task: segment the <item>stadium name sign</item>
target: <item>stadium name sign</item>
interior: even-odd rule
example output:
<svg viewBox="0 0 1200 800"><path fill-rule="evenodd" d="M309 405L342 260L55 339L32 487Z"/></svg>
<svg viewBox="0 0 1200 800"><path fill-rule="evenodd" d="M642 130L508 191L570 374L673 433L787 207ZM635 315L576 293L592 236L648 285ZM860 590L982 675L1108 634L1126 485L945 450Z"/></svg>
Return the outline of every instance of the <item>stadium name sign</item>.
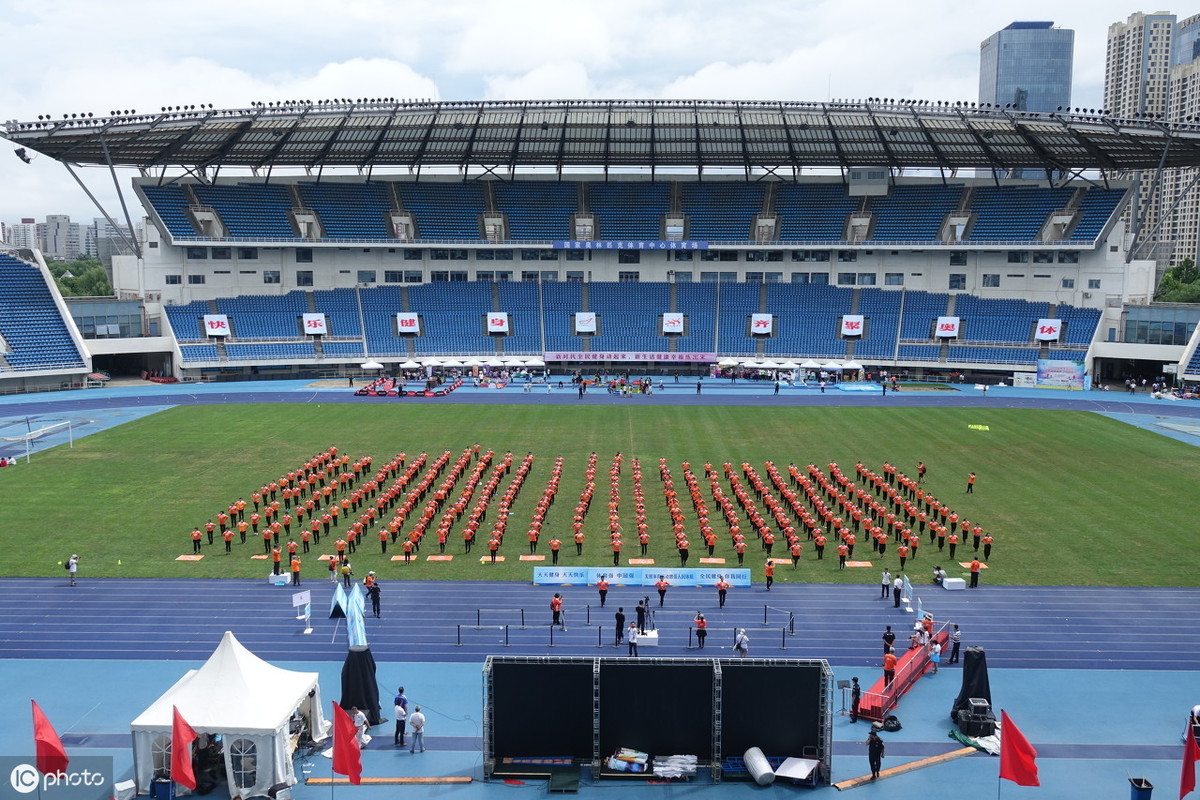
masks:
<svg viewBox="0 0 1200 800"><path fill-rule="evenodd" d="M600 241L588 240L557 240L552 243L554 249L587 250L707 250L709 246L708 241L665 241L643 240Z"/></svg>
<svg viewBox="0 0 1200 800"><path fill-rule="evenodd" d="M715 353L666 353L658 352L652 353L617 351L606 352L546 352L542 359L548 362L579 361L644 361L690 363L708 363L716 361Z"/></svg>

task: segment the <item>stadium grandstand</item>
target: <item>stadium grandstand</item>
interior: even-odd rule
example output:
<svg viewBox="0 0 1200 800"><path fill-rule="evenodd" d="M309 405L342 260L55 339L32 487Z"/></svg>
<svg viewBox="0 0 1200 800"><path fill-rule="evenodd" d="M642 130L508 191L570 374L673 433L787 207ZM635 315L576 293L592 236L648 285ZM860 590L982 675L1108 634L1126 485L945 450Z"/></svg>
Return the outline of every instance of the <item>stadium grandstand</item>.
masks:
<svg viewBox="0 0 1200 800"><path fill-rule="evenodd" d="M1117 384L1130 374L1200 380L1197 311L1153 304L1157 264L1132 258L1138 236L1134 183L1108 175L1200 164L1200 125L1112 119L1096 113L1037 114L963 105L896 102L780 103L637 101L418 103L365 101L260 103L241 109L194 108L3 125L0 135L67 166L137 169L129 189L144 212L144 234L111 263L115 298L106 304L64 302L37 251L0 254L0 392L80 385L94 369L184 380L358 376L372 360L389 368L412 359L454 359L467 366L501 358L541 359L560 375L576 369L702 373L719 360L851 362L919 377L1031 382L1045 362L1073 362L1094 380Z"/></svg>

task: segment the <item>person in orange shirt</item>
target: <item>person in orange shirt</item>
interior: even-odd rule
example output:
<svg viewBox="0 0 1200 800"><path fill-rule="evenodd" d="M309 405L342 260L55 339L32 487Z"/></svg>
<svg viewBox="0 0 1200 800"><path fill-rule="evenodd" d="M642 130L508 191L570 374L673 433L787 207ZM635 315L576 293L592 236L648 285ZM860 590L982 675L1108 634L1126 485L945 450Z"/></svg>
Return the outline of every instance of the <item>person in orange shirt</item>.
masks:
<svg viewBox="0 0 1200 800"><path fill-rule="evenodd" d="M328 564L329 573L331 582L336 582L338 577L338 568L339 560L338 556L334 555L329 557Z"/></svg>
<svg viewBox="0 0 1200 800"><path fill-rule="evenodd" d="M774 581L774 562L772 559L768 559L765 564L764 571L766 583L766 590L769 591Z"/></svg>
<svg viewBox="0 0 1200 800"><path fill-rule="evenodd" d="M231 554L231 548L233 537L233 531L227 528L222 533L225 545L225 554Z"/></svg>
<svg viewBox="0 0 1200 800"><path fill-rule="evenodd" d="M681 562L681 566L686 566L689 556L690 542L685 538L680 538L677 544Z"/></svg>
<svg viewBox="0 0 1200 800"><path fill-rule="evenodd" d="M956 548L959 542L959 537L957 533L951 533L948 538L949 550L949 558L954 559Z"/></svg>
<svg viewBox="0 0 1200 800"><path fill-rule="evenodd" d="M248 523L244 520L240 520L237 525L238 532L240 536L240 543L245 545L247 533Z"/></svg>
<svg viewBox="0 0 1200 800"><path fill-rule="evenodd" d="M293 555L290 562L292 582L290 583L294 586L301 586L300 577L301 561L297 556Z"/></svg>
<svg viewBox="0 0 1200 800"><path fill-rule="evenodd" d="M539 537L539 533L536 529L532 528L528 530L527 534L529 545L529 553L535 555Z"/></svg>
<svg viewBox="0 0 1200 800"><path fill-rule="evenodd" d="M271 554L273 561L273 575L281 575L281 567L282 549L277 545L272 548Z"/></svg>
<svg viewBox="0 0 1200 800"><path fill-rule="evenodd" d="M415 548L415 542L410 538L406 538L402 545L405 564L411 563L412 554Z"/></svg>
<svg viewBox="0 0 1200 800"><path fill-rule="evenodd" d="M346 539L340 538L335 541L335 546L339 560L345 560L347 545Z"/></svg>
<svg viewBox="0 0 1200 800"><path fill-rule="evenodd" d="M743 565L746 546L745 540L738 540L735 544L735 549L737 556L739 566Z"/></svg>
<svg viewBox="0 0 1200 800"><path fill-rule="evenodd" d="M205 528L207 535L208 544L211 545L214 543L214 538L215 524L211 519L205 523Z"/></svg>
<svg viewBox="0 0 1200 800"><path fill-rule="evenodd" d="M307 527L301 533L302 552L306 554L309 552L312 533Z"/></svg>
<svg viewBox="0 0 1200 800"><path fill-rule="evenodd" d="M271 539L272 535L270 528L263 528L262 536L264 547L264 554L270 555L272 543Z"/></svg>
<svg viewBox="0 0 1200 800"><path fill-rule="evenodd" d="M816 550L817 560L823 560L823 554L825 547L827 541L825 535L818 530L814 537L814 546Z"/></svg>
<svg viewBox="0 0 1200 800"><path fill-rule="evenodd" d="M552 564L556 565L558 562L559 551L561 546L561 541L555 534L549 542L552 558Z"/></svg>
<svg viewBox="0 0 1200 800"><path fill-rule="evenodd" d="M905 544L901 544L896 550L900 563L900 571L904 571L906 562L910 552L909 546Z"/></svg>
<svg viewBox="0 0 1200 800"><path fill-rule="evenodd" d="M707 622L703 614L698 612L694 620L699 650L705 648L705 641L707 634Z"/></svg>
<svg viewBox="0 0 1200 800"><path fill-rule="evenodd" d="M660 600L660 607L664 607L666 593L670 585L662 574L659 579L655 584Z"/></svg>
<svg viewBox="0 0 1200 800"><path fill-rule="evenodd" d="M563 599L560 593L555 593L550 602L550 608L552 612L552 626L559 626L561 630L566 631L565 622L562 618L563 604Z"/></svg>
<svg viewBox="0 0 1200 800"><path fill-rule="evenodd" d="M789 548L794 570L798 568L798 563L802 550L802 544L796 539Z"/></svg>
<svg viewBox="0 0 1200 800"><path fill-rule="evenodd" d="M970 564L970 571L971 575L969 584L970 588L977 588L979 577L981 570L981 563L978 558L973 558Z"/></svg>
<svg viewBox="0 0 1200 800"><path fill-rule="evenodd" d="M498 538L494 535L489 540L488 544L490 555L490 559L493 564L496 562L497 551L500 543Z"/></svg>
<svg viewBox="0 0 1200 800"><path fill-rule="evenodd" d="M599 595L600 605L603 609L605 605L607 593L609 588L609 584L604 575L601 575L595 584Z"/></svg>
<svg viewBox="0 0 1200 800"><path fill-rule="evenodd" d="M730 584L726 581L725 576L721 576L716 585L718 592L719 607L723 608L727 598L727 592L730 586Z"/></svg>
<svg viewBox="0 0 1200 800"><path fill-rule="evenodd" d="M883 657L883 671L885 688L891 685L894 679L896 665L898 660L894 653L894 649L890 649Z"/></svg>
<svg viewBox="0 0 1200 800"><path fill-rule="evenodd" d="M621 549L621 541L619 537L612 539L613 566L619 566L620 553Z"/></svg>
<svg viewBox="0 0 1200 800"><path fill-rule="evenodd" d="M197 528L192 531L191 536L193 547L193 554L198 554L201 552L202 536L201 531Z"/></svg>
<svg viewBox="0 0 1200 800"><path fill-rule="evenodd" d="M841 543L836 547L839 559L839 569L845 569L848 552L848 548L845 543Z"/></svg>
<svg viewBox="0 0 1200 800"><path fill-rule="evenodd" d="M379 541L381 546L381 554L386 555L387 546L389 539L389 531L385 528L381 528L378 534Z"/></svg>
<svg viewBox="0 0 1200 800"><path fill-rule="evenodd" d="M648 545L650 537L647 531L643 530L639 534L640 555L646 556L648 552Z"/></svg>
<svg viewBox="0 0 1200 800"><path fill-rule="evenodd" d="M968 477L966 489L966 493L973 493L976 479L976 475L974 472L970 472Z"/></svg>

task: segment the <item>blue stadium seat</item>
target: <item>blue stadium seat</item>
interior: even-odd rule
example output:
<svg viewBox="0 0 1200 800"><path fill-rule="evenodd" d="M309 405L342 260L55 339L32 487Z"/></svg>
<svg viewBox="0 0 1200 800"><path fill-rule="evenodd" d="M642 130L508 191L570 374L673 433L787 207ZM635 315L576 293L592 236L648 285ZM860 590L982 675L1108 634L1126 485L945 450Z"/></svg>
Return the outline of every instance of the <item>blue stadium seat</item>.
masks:
<svg viewBox="0 0 1200 800"><path fill-rule="evenodd" d="M957 210L963 191L963 185L933 185L902 185L892 187L886 196L873 198L870 205L874 220L871 239L875 241L937 241L943 224L948 215Z"/></svg>
<svg viewBox="0 0 1200 800"><path fill-rule="evenodd" d="M761 183L724 182L687 182L679 184L681 209L687 216L689 225L687 239L705 241L751 241L753 234L753 226L756 215L763 211L764 187Z"/></svg>
<svg viewBox="0 0 1200 800"><path fill-rule="evenodd" d="M304 206L316 212L321 223L324 239L365 240L394 238L389 217L392 207L388 186L378 183L355 184L341 183L300 183L297 188Z"/></svg>
<svg viewBox="0 0 1200 800"><path fill-rule="evenodd" d="M1087 190L1077 209L1077 218L1069 236L1072 241L1094 241L1103 231L1126 194L1126 189L1102 189L1093 187Z"/></svg>
<svg viewBox="0 0 1200 800"><path fill-rule="evenodd" d="M860 199L847 196L845 187L840 183L825 184L782 184L777 191L774 206L779 222L778 238L782 241L838 242L844 240L849 215L859 209Z"/></svg>
<svg viewBox="0 0 1200 800"><path fill-rule="evenodd" d="M425 240L482 240L482 217L486 210L483 187L479 184L441 183L401 183L394 184L404 209L411 213L417 228L417 238Z"/></svg>
<svg viewBox="0 0 1200 800"><path fill-rule="evenodd" d="M574 238L571 224L572 216L579 210L578 185L573 182L500 181L493 184L497 208L505 214L508 230L508 238L517 241L542 241L569 240Z"/></svg>
<svg viewBox="0 0 1200 800"><path fill-rule="evenodd" d="M180 185L171 184L162 186L142 185L141 189L155 212L171 236L194 236L198 234L188 213L189 201L185 192Z"/></svg>
<svg viewBox="0 0 1200 800"><path fill-rule="evenodd" d="M11 349L4 357L12 371L55 370L85 367L84 356L77 347L62 316L46 281L38 267L7 254L0 254L0 333Z"/></svg>
<svg viewBox="0 0 1200 800"><path fill-rule="evenodd" d="M231 237L250 238L293 239L298 238L289 213L294 206L288 187L279 185L239 183L235 185L195 185L194 190L199 202L214 209Z"/></svg>
<svg viewBox="0 0 1200 800"><path fill-rule="evenodd" d="M587 183L588 210L595 216L598 240L658 240L662 238L662 219L670 210L670 185L662 182L636 183L613 182L609 183Z"/></svg>
<svg viewBox="0 0 1200 800"><path fill-rule="evenodd" d="M972 197L971 210L975 215L975 220L966 238L972 241L1038 241L1043 227L1052 212L1065 208L1074 193L1074 189L1064 188L1056 189L1024 186L1016 187L983 186L976 189Z"/></svg>

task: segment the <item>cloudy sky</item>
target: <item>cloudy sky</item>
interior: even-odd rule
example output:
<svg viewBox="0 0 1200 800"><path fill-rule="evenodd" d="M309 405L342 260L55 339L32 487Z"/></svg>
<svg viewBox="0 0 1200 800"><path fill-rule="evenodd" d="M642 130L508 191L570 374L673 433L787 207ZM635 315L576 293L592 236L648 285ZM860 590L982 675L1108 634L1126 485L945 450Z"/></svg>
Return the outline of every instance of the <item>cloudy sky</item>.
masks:
<svg viewBox="0 0 1200 800"><path fill-rule="evenodd" d="M0 0L0 120L33 120L39 115L119 109L158 110L162 105L213 104L217 107L243 107L251 101L385 96L442 100L611 98L794 100L879 97L976 100L979 43L1014 20L1049 20L1076 31L1073 105L1100 107L1107 26L1136 12L1159 10L1111 0L980 2L976 0L777 0L760 4L723 0L608 0L599 3L568 0L338 0L181 0L42 0L26 3ZM65 212L85 222L98 215L61 164L36 156L29 166L10 156L0 157L0 221ZM82 176L106 205L116 201L108 173L90 168ZM1184 17L1192 9L1170 9Z"/></svg>

